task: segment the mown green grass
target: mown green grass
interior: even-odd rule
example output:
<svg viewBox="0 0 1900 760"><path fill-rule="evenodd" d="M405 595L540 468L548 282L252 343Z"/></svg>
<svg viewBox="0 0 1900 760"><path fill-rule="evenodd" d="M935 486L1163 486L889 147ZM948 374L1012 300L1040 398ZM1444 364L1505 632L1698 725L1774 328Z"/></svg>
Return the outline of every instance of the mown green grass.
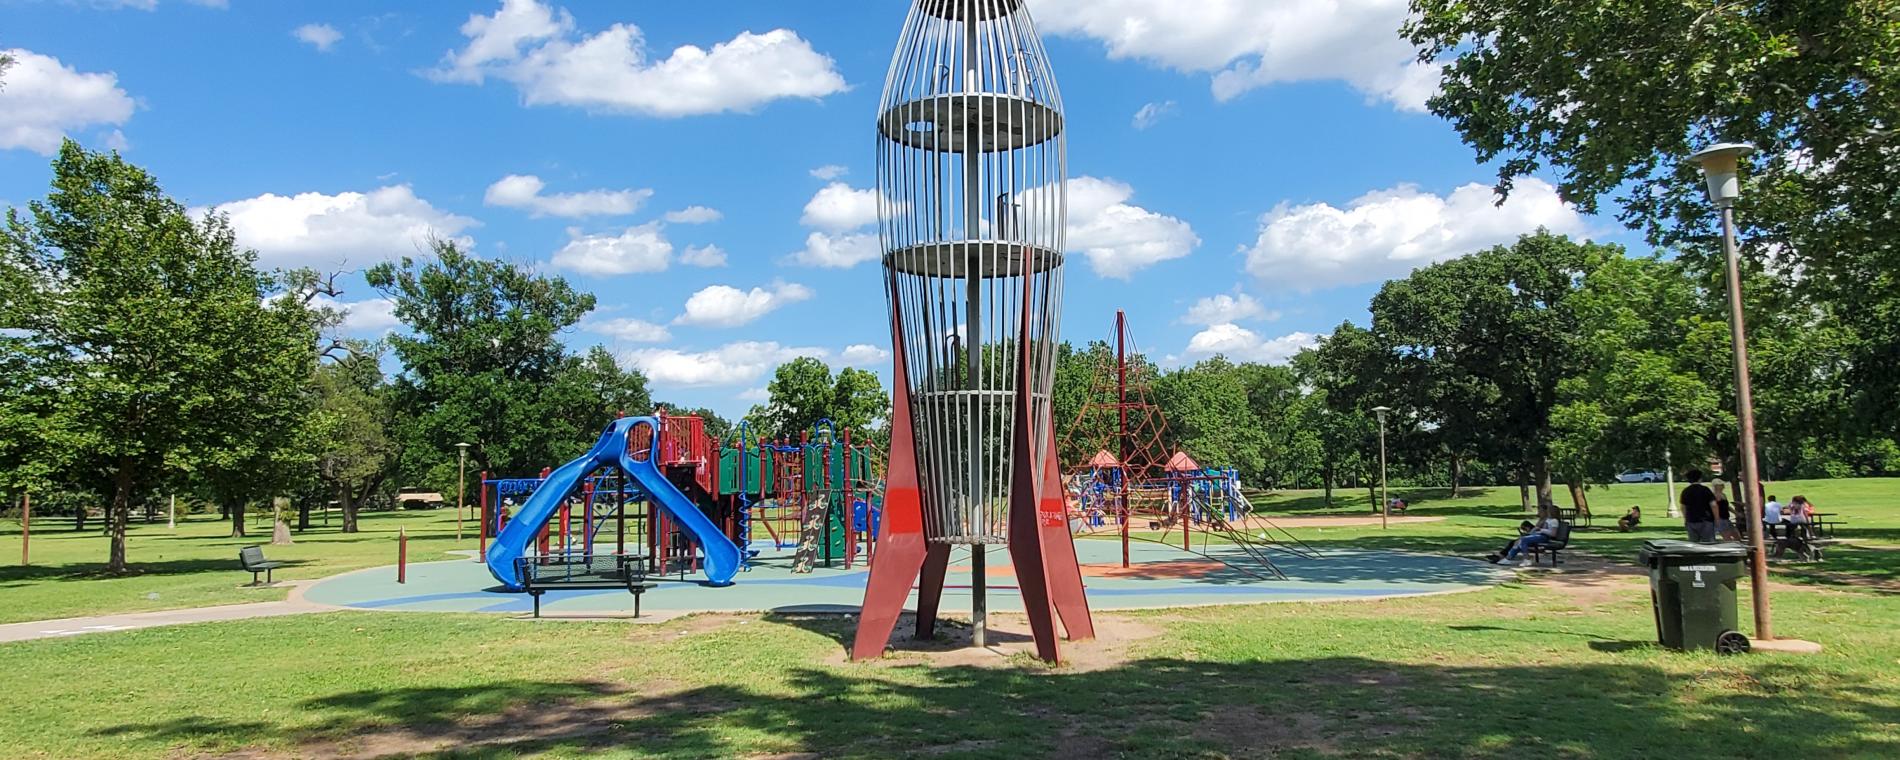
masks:
<svg viewBox="0 0 1900 760"><path fill-rule="evenodd" d="M0 646L0 669L23 694L0 718L13 757L177 757L242 751L266 756L356 753L466 757L725 757L790 753L876 758L919 755L1013 758L1063 753L1076 757L1550 757L1784 758L1893 757L1900 748L1900 601L1868 592L1789 592L1780 597L1784 628L1828 643L1823 655L1721 658L1654 648L1645 593L1633 583L1606 600L1584 601L1550 588L1515 585L1470 594L1377 602L1251 606L1137 613L1133 620L1158 630L1120 662L1095 670L1012 661L1001 667L932 666L911 654L872 664L845 664L841 646L851 623L837 618L676 621L663 625L510 621L487 616L345 613L163 628Z"/></svg>
<svg viewBox="0 0 1900 760"><path fill-rule="evenodd" d="M270 542L269 525L253 525L247 538L230 538L230 524L213 516L197 516L171 529L164 523L134 523L128 528L127 552L132 572L119 577L104 573L110 543L95 522L85 531L73 531L70 519L35 519L30 540L32 565L20 566L20 524L15 520L0 525L0 623L76 616L278 600L286 597L288 588L243 588L252 577L238 568L237 555L242 546ZM339 519L293 535L293 545L265 547L268 558L287 563L273 574L277 581L316 578L356 569L396 563L398 531L407 531L411 561L443 560L446 550L476 547L474 520L466 524L467 538L458 546L455 540L455 509L363 514L357 534L342 534Z"/></svg>
<svg viewBox="0 0 1900 760"><path fill-rule="evenodd" d="M1831 548L1824 563L1779 563L1771 565L1773 579L1797 584L1849 580L1900 589L1900 478L1778 482L1769 491L1785 502L1798 494L1811 498L1822 512L1834 512L1842 523L1835 534L1847 543ZM1378 526L1291 530L1302 540L1315 544L1437 552L1476 557L1496 551L1515 533L1515 526L1526 518L1516 487L1467 488L1459 498L1451 499L1449 489L1393 489L1392 494L1409 502L1408 515L1443 517L1441 522L1395 523L1381 530ZM1596 519L1573 534L1572 550L1632 563L1642 542L1656 538L1684 538L1680 521L1666 517L1668 493L1665 484L1622 484L1594 487L1587 493ZM1334 505L1327 507L1320 491L1285 491L1254 500L1254 506L1268 515L1318 516L1323 515L1371 516L1370 502L1364 489L1334 491ZM1616 530L1615 521L1634 504L1644 508L1643 527L1626 534ZM1568 507L1567 494L1558 493L1559 502Z"/></svg>
<svg viewBox="0 0 1900 760"><path fill-rule="evenodd" d="M1264 605L1101 615L1103 625L1146 626L1151 634L1095 668L1047 668L1018 657L999 667L943 666L911 653L866 666L842 661L851 621L835 618L686 619L662 625L517 621L488 616L350 612L139 630L0 645L10 709L0 711L0 741L9 757L172 757L230 753L295 756L431 754L454 757L721 757L809 752L822 756L1119 757L1523 757L1809 758L1900 757L1900 589L1893 584L1900 553L1883 549L1899 519L1900 481L1798 484L1827 511L1841 511L1864 548L1841 549L1825 564L1776 566L1777 578L1810 584L1774 595L1779 634L1824 642L1823 655L1720 658L1657 649L1643 584L1627 580L1578 594L1573 574L1453 596L1349 603ZM0 613L14 618L279 597L282 592L242 591L226 526L204 519L170 533L161 526L135 526L131 557L149 571L123 580L94 577L106 543L95 534L36 534L36 555L53 568L0 576ZM1416 514L1446 516L1441 522L1297 532L1327 545L1468 553L1490 551L1520 518L1514 489L1487 489L1457 500L1426 491L1408 493ZM412 556L427 560L453 545L453 512L369 515L360 535L314 532L270 553L299 562L286 577L306 577L392 562L397 527L413 535ZM1578 533L1575 549L1627 562L1641 538L1675 534L1658 513L1644 533L1623 535L1603 526ZM1642 494L1618 487L1592 493L1600 514ZM1297 510L1302 493L1260 500L1269 511Z"/></svg>

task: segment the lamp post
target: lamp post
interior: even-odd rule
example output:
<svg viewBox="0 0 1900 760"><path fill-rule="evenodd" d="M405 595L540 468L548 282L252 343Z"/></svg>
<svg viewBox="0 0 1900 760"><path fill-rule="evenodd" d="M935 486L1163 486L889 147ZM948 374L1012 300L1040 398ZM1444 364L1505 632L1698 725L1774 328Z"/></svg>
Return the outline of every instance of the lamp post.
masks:
<svg viewBox="0 0 1900 760"><path fill-rule="evenodd" d="M1766 557L1763 542L1762 501L1760 494L1755 423L1741 288L1742 284L1732 206L1739 195L1738 160L1753 152L1755 147L1746 143L1721 143L1701 150L1689 158L1701 166L1710 199L1720 212L1728 287L1728 299L1739 424L1741 464L1740 483L1750 525L1751 565L1751 591L1757 639L1773 640L1767 589Z"/></svg>
<svg viewBox="0 0 1900 760"><path fill-rule="evenodd" d="M1675 494L1673 475L1673 459L1670 451L1665 449L1665 476L1666 480L1665 513L1668 518L1674 519L1680 517Z"/></svg>
<svg viewBox="0 0 1900 760"><path fill-rule="evenodd" d="M469 444L465 442L456 443L458 450L458 489L457 512L457 542L463 541L463 523L465 507L465 475L466 455Z"/></svg>
<svg viewBox="0 0 1900 760"><path fill-rule="evenodd" d="M1392 410L1388 407L1381 405L1373 409L1378 418L1379 426L1381 486L1380 491L1380 510L1382 531L1388 527L1390 504L1388 492L1387 468L1386 433L1386 414Z"/></svg>

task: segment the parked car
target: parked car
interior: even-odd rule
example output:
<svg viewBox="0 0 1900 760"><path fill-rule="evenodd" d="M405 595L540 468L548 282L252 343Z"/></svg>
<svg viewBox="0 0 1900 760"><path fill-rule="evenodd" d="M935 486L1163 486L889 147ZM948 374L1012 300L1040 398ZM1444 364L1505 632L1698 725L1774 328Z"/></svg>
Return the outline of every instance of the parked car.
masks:
<svg viewBox="0 0 1900 760"><path fill-rule="evenodd" d="M1662 482L1666 476L1661 472L1653 470L1629 470L1621 473L1616 476L1617 481L1623 483L1651 483Z"/></svg>

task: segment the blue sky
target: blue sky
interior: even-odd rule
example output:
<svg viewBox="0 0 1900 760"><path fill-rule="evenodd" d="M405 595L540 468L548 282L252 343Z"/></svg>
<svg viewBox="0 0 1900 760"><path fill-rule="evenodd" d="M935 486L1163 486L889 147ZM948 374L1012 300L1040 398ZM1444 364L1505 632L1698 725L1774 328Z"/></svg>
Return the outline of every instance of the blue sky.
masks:
<svg viewBox="0 0 1900 760"><path fill-rule="evenodd" d="M888 332L875 254L872 123L885 72L907 6L904 2L543 2L524 0L417 3L144 0L84 2L0 0L0 45L21 59L0 88L0 204L20 204L45 194L48 154L63 134L92 147L118 147L191 207L224 210L266 265L354 270L415 251L427 233L464 240L480 255L533 264L597 294L602 308L566 339L577 347L603 343L650 374L656 398L738 414L760 399L771 367L801 353L888 373ZM1077 342L1106 337L1116 308L1127 309L1140 347L1171 364L1215 354L1275 362L1343 320L1365 321L1365 303L1383 279L1542 227L1634 244L1610 219L1579 217L1541 183L1528 182L1500 209L1486 187L1492 178L1446 124L1421 110L1433 80L1396 35L1405 0L1031 0L1068 109L1071 211L1064 337ZM354 274L345 279L353 333L372 337L390 328L376 295Z"/></svg>

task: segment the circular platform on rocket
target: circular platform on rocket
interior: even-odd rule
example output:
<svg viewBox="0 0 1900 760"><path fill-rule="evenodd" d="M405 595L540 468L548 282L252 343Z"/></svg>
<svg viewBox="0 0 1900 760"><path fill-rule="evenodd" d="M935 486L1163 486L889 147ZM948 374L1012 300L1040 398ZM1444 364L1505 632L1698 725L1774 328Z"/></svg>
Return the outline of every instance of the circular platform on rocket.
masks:
<svg viewBox="0 0 1900 760"><path fill-rule="evenodd" d="M1019 149L1039 144L1054 138L1063 129L1063 117L1055 108L1018 95L998 93L952 93L901 103L885 111L878 120L879 131L884 137L909 147L940 152L960 153L972 149L985 153Z"/></svg>
<svg viewBox="0 0 1900 760"><path fill-rule="evenodd" d="M972 15L978 20L990 20L1013 12L1020 4L1020 0L986 0L975 3L969 3L964 0L924 0L918 4L921 11L945 19L961 21Z"/></svg>
<svg viewBox="0 0 1900 760"><path fill-rule="evenodd" d="M959 240L919 243L894 250L885 255L885 264L897 272L919 276L964 279L969 278L985 279L1043 273L1062 264L1063 254L1053 249L1017 241L995 240Z"/></svg>

